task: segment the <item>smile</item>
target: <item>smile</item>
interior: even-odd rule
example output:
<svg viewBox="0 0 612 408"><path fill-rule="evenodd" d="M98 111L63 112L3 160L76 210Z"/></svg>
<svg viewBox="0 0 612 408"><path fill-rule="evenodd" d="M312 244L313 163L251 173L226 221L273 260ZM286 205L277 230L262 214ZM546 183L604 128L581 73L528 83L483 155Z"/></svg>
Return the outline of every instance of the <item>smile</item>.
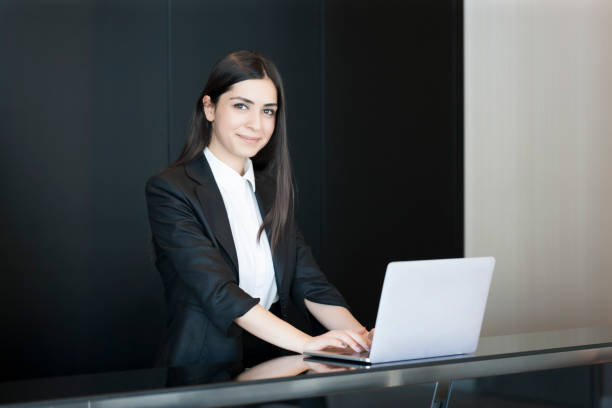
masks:
<svg viewBox="0 0 612 408"><path fill-rule="evenodd" d="M260 138L256 137L249 137L238 134L237 134L241 139L247 143L249 143L254 144L258 142Z"/></svg>

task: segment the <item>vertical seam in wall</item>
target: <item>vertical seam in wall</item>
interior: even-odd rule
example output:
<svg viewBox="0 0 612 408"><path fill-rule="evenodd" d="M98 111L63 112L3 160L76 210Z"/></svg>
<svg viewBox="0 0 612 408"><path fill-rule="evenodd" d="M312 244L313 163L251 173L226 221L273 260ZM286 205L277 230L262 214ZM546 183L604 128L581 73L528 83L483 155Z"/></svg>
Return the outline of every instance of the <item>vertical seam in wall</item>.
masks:
<svg viewBox="0 0 612 408"><path fill-rule="evenodd" d="M171 129L172 107L172 35L172 0L167 0L167 76L167 105L166 109L167 121L167 142L166 146L167 150L167 165L170 165L171 155Z"/></svg>
<svg viewBox="0 0 612 408"><path fill-rule="evenodd" d="M325 134L325 80L325 0L320 0L320 64L320 82L321 86L320 95L320 139L321 157L320 190L321 207L320 216L320 237L319 241L320 249L320 259L327 259L323 252L326 247L324 244L326 234L327 216L327 198L326 194L327 190L327 154Z"/></svg>
<svg viewBox="0 0 612 408"><path fill-rule="evenodd" d="M457 165L458 189L458 236L460 240L459 247L460 255L465 256L465 201L464 149L464 140L465 136L464 127L464 36L464 0L457 0L456 29L457 34L456 47L457 52L456 57L456 84L457 92L456 96L457 106L457 155L458 161Z"/></svg>
<svg viewBox="0 0 612 408"><path fill-rule="evenodd" d="M450 86L451 84L451 122L454 128L452 131L453 138L452 143L456 161L455 180L456 208L455 239L457 240L455 256L465 256L464 209L464 149L463 136L464 138L463 123L463 24L463 0L451 0L450 4L451 50L451 60L452 68Z"/></svg>

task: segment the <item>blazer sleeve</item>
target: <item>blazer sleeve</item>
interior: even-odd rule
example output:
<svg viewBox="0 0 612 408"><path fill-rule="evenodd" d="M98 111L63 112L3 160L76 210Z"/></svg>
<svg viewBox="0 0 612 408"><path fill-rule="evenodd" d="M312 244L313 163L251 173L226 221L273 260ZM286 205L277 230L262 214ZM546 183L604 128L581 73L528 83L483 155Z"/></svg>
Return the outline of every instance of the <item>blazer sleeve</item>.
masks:
<svg viewBox="0 0 612 408"><path fill-rule="evenodd" d="M234 319L244 314L258 303L260 299L251 297L238 286L235 276L218 249L205 234L203 224L196 219L193 208L189 203L183 192L159 175L149 179L146 185L146 195L150 225L156 253L156 265L162 274L168 274L164 280L171 276L176 276L194 293L206 315L223 333L228 334Z"/></svg>
<svg viewBox="0 0 612 408"><path fill-rule="evenodd" d="M313 256L310 248L305 242L303 235L296 225L296 265L295 274L292 286L293 297L297 300L307 299L313 302L344 307L350 310L346 302L336 287L329 282L324 274L320 269Z"/></svg>

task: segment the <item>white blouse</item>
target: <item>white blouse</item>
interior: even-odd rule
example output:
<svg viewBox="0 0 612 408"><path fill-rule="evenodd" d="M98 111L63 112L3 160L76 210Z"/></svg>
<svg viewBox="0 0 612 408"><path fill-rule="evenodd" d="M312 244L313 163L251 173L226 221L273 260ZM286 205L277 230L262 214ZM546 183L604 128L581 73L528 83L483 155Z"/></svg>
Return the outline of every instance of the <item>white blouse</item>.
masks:
<svg viewBox="0 0 612 408"><path fill-rule="evenodd" d="M261 239L257 242L257 235L262 219L255 195L255 180L252 162L249 158L246 159L244 175L242 176L220 160L206 147L204 152L222 196L228 216L238 260L239 282L239 287L253 297L260 298L260 304L268 310L278 299L278 293L275 278L271 252L268 239L265 231L262 232Z"/></svg>

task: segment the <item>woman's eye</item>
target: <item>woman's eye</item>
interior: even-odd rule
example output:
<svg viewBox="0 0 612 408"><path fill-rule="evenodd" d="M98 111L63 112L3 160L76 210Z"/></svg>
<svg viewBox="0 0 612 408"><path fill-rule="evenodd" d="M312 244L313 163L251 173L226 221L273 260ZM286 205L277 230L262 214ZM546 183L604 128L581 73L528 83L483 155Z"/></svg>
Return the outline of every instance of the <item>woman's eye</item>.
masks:
<svg viewBox="0 0 612 408"><path fill-rule="evenodd" d="M238 109L243 110L247 109L247 105L243 103L237 103L233 105L234 107Z"/></svg>
<svg viewBox="0 0 612 408"><path fill-rule="evenodd" d="M267 115L272 116L274 116L276 112L275 111L274 109L264 109L264 113Z"/></svg>

